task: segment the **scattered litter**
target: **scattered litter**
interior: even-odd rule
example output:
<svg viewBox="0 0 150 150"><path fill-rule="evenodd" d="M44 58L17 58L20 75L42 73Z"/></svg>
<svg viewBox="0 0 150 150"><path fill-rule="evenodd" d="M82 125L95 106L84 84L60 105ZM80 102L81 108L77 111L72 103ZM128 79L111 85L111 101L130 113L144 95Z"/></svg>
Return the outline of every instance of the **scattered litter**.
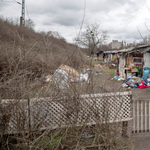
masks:
<svg viewBox="0 0 150 150"><path fill-rule="evenodd" d="M109 67L109 69L113 69L117 67L116 66L115 64L111 64Z"/></svg>
<svg viewBox="0 0 150 150"><path fill-rule="evenodd" d="M134 77L135 80L139 85L142 81L143 80L139 77Z"/></svg>
<svg viewBox="0 0 150 150"><path fill-rule="evenodd" d="M117 76L116 75L115 80L117 80L121 77Z"/></svg>
<svg viewBox="0 0 150 150"><path fill-rule="evenodd" d="M92 75L96 76L100 73L97 71L92 71L91 69L87 69L83 71L83 73L94 74Z"/></svg>
<svg viewBox="0 0 150 150"><path fill-rule="evenodd" d="M80 74L80 81L88 81L88 74L87 73L85 74Z"/></svg>
<svg viewBox="0 0 150 150"><path fill-rule="evenodd" d="M95 136L90 134L86 132L84 133L80 136L77 136L78 139L91 138Z"/></svg>
<svg viewBox="0 0 150 150"><path fill-rule="evenodd" d="M142 82L142 84L138 86L138 88L143 89L144 88L148 88L147 84L144 82Z"/></svg>
<svg viewBox="0 0 150 150"><path fill-rule="evenodd" d="M117 80L120 81L125 80L125 79L121 77Z"/></svg>
<svg viewBox="0 0 150 150"><path fill-rule="evenodd" d="M132 77L134 78L129 78L123 81L125 82L122 84L122 87L129 88L137 88L137 87L141 89L146 88L148 88L149 84L150 85L147 79L146 81L141 79L142 78L136 77Z"/></svg>
<svg viewBox="0 0 150 150"><path fill-rule="evenodd" d="M123 82L122 87L127 88L128 86L125 82L124 84Z"/></svg>
<svg viewBox="0 0 150 150"><path fill-rule="evenodd" d="M84 73L86 74L80 74L80 77L78 78L72 78L70 79L71 83L76 83L81 82L88 81L88 73Z"/></svg>

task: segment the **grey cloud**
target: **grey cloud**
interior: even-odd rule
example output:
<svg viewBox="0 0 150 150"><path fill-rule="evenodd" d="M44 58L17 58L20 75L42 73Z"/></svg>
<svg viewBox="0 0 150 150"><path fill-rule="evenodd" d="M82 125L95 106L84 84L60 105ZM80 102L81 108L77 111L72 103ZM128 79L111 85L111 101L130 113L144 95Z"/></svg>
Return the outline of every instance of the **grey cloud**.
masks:
<svg viewBox="0 0 150 150"><path fill-rule="evenodd" d="M141 8L143 9L144 5L147 0L86 0L85 19L84 17L83 31L85 26L93 23L97 22L101 25L104 30L108 30L108 35L113 38L124 40L125 39L130 39L134 38L139 40L140 37L136 28L136 24L143 23L144 19L140 20L136 20L137 14L139 15ZM58 29L64 34L65 33L66 38L70 39L73 35L73 33L75 37L75 32L72 31L75 30L75 27L79 28L82 21L84 10L84 0L35 0L37 1L31 0L26 0L26 4L28 9L29 15L37 27L37 29L45 30L46 29L48 30L49 28ZM15 12L12 8L5 4L0 2L0 14L6 14L11 16L10 12ZM147 34L145 26L143 27L139 27L143 35ZM20 15L13 13L14 16ZM17 7L13 5L14 9ZM11 9L8 13L8 9ZM147 20L148 24L149 22L148 18ZM26 17L28 17L27 15L26 13ZM17 0L20 1L22 0Z"/></svg>
<svg viewBox="0 0 150 150"><path fill-rule="evenodd" d="M0 9L2 12L5 8L6 7L11 4L3 1L0 1Z"/></svg>
<svg viewBox="0 0 150 150"><path fill-rule="evenodd" d="M83 2L78 0L76 1L72 1L74 2L66 0L61 1L55 0L57 1L52 0L46 1L46 0L41 3L37 3L35 7L38 9L31 10L31 13L36 13L34 12L45 14L47 13L56 14L61 12L63 15L63 12L70 10L71 11L79 11L83 9L84 4L81 3Z"/></svg>
<svg viewBox="0 0 150 150"><path fill-rule="evenodd" d="M78 11L83 9L84 4L84 0L77 0L73 2L72 1L64 0L62 1L64 2L61 1L58 5L61 9L65 10L69 10Z"/></svg>
<svg viewBox="0 0 150 150"><path fill-rule="evenodd" d="M47 16L43 21L44 24L49 25L54 25L58 24L56 25L71 26L75 26L80 24L82 17L82 16L81 12L78 12L76 13L72 11L67 10L69 11L63 11L65 12L54 14L56 15L48 14Z"/></svg>
<svg viewBox="0 0 150 150"><path fill-rule="evenodd" d="M100 11L108 13L114 10L118 10L117 9L122 7L123 9L124 5L128 4L129 5L131 10L133 10L133 11L138 9L141 5L139 4L143 4L146 0L140 1L142 0L102 0L104 1L92 0L94 1L90 1L89 4L87 0L87 4L90 8L88 9L91 11L102 12Z"/></svg>
<svg viewBox="0 0 150 150"><path fill-rule="evenodd" d="M48 1L48 3L45 3L43 0L43 3L37 4L37 8L39 9L34 9L30 12L33 14L39 14L39 16L43 16L42 15L46 16L45 19L42 19L44 24L47 25L52 25L56 24L66 26L72 26L79 25L81 21L83 13L83 10L84 4L82 3L83 2L78 0L73 2L71 1L66 0L60 1L56 0L56 1Z"/></svg>
<svg viewBox="0 0 150 150"><path fill-rule="evenodd" d="M143 39L141 38L139 33L136 27L130 28L132 27L128 28L124 27L123 28L119 28L114 30L110 32L110 34L114 39L123 40L128 41L126 42L131 42L131 38L132 40L133 41L139 41Z"/></svg>

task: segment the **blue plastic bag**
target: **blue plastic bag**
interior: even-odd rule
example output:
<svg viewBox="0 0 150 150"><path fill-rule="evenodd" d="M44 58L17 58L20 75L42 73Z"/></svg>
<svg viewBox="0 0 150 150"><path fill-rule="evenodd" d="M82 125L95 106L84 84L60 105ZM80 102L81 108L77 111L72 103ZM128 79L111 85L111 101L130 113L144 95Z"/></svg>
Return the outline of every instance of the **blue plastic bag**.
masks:
<svg viewBox="0 0 150 150"><path fill-rule="evenodd" d="M149 73L150 75L150 70L146 69L148 70L144 70L142 78L143 80L147 80Z"/></svg>

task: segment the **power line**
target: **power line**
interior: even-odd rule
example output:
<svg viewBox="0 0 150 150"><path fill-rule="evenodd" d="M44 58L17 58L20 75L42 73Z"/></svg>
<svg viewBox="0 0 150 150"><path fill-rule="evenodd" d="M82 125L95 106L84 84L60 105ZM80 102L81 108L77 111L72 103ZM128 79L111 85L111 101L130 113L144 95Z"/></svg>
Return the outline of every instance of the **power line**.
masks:
<svg viewBox="0 0 150 150"><path fill-rule="evenodd" d="M82 21L80 27L79 34L78 32L78 37L76 38L79 38L82 28L84 22L85 14L86 4L86 0L84 0L84 9Z"/></svg>
<svg viewBox="0 0 150 150"><path fill-rule="evenodd" d="M5 1L1 0L1 2L8 2L15 3L12 1Z"/></svg>
<svg viewBox="0 0 150 150"><path fill-rule="evenodd" d="M21 3L15 0L12 0L15 2L21 5L23 5Z"/></svg>
<svg viewBox="0 0 150 150"><path fill-rule="evenodd" d="M26 8L27 12L26 10L28 18L30 19L27 6L26 4Z"/></svg>
<svg viewBox="0 0 150 150"><path fill-rule="evenodd" d="M11 1L5 1L1 0L1 2L6 2L13 3L17 3L21 5L23 5L21 3L15 0Z"/></svg>

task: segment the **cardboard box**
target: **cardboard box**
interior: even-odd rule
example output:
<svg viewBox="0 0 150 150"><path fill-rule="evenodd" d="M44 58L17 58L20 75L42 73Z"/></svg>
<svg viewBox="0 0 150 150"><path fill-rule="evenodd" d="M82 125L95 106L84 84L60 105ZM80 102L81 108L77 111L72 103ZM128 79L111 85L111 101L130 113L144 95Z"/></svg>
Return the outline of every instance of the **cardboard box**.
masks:
<svg viewBox="0 0 150 150"><path fill-rule="evenodd" d="M131 70L128 70L125 72L130 73L131 73Z"/></svg>
<svg viewBox="0 0 150 150"><path fill-rule="evenodd" d="M99 62L100 61L103 61L103 57L98 57Z"/></svg>
<svg viewBox="0 0 150 150"><path fill-rule="evenodd" d="M137 68L133 68L132 67L131 72L138 72L138 69Z"/></svg>

